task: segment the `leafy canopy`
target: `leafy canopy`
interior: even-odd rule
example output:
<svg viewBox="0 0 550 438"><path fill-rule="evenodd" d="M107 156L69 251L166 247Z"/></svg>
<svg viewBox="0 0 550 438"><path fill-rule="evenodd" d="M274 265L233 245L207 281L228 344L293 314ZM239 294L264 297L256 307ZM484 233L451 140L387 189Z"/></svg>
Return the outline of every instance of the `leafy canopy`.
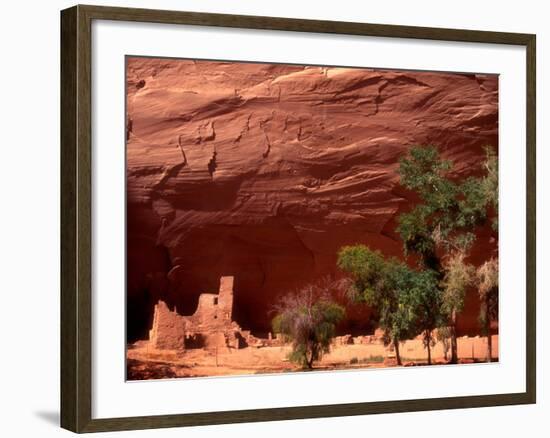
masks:
<svg viewBox="0 0 550 438"><path fill-rule="evenodd" d="M498 196L495 185L498 189L498 176L496 154L488 147L486 164L487 176L482 178L471 177L461 182L454 182L450 176L452 161L441 159L435 146L418 146L412 148L407 156L401 158L399 170L401 184L418 195L420 202L410 211L400 215L398 231L404 243L405 254L414 253L419 254L427 267L440 271L436 251L440 248L447 250L454 248L466 248L473 242L474 236L472 232L475 226L482 224L487 216L487 206L491 203L496 204Z"/></svg>
<svg viewBox="0 0 550 438"><path fill-rule="evenodd" d="M434 343L432 331L455 321L455 315L463 310L466 289L475 283L476 271L465 260L475 238L475 229L486 221L491 208L498 213L498 162L495 151L486 147L486 159L483 165L484 176L470 177L460 181L452 177L453 166L451 161L442 159L434 146L415 146L400 161L399 172L401 185L415 193L419 201L412 209L399 216L397 230L404 244L404 255L415 254L418 258L420 271L412 269L404 263L392 258L386 258L378 251L374 251L364 245L343 247L338 256L338 266L352 277L351 296L357 301L363 302L374 308L378 317L380 327L384 330L386 343L404 340L422 333L425 347L430 348ZM483 272L477 271L477 282L492 285L492 267L487 266ZM449 336L456 340L455 330L443 329L445 341ZM496 288L487 286L488 293L495 294ZM454 356L456 356L456 342L452 342ZM493 228L497 230L498 222L495 218Z"/></svg>
<svg viewBox="0 0 550 438"><path fill-rule="evenodd" d="M392 258L386 260L379 251L373 250L364 245L346 246L339 251L338 264L341 269L351 275L353 279L350 295L356 302L363 302L375 309L380 327L384 330L384 340L386 344L403 340L416 336L427 324L435 328L439 321L437 315L439 306L437 288L437 279L433 271L427 270L419 272L410 268L404 263Z"/></svg>

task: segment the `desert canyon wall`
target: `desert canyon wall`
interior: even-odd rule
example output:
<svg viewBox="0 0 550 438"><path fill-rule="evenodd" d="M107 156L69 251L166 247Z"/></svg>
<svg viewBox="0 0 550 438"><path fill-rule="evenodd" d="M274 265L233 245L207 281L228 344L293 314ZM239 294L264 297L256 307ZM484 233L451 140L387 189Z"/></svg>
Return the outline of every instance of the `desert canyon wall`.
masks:
<svg viewBox="0 0 550 438"><path fill-rule="evenodd" d="M414 196L398 185L398 160L412 145L435 144L445 158L455 161L457 178L478 173L485 144L498 148L498 76L417 72L143 58L127 58L127 174L128 340L144 338L151 325L153 306L159 298L176 306L181 313L191 314L202 291L215 290L222 275L235 276L234 318L241 327L260 333L269 330L270 310L277 296L322 276L337 275L336 254L340 246L362 242L389 255L402 256L402 245L395 231L397 215L413 206ZM480 231L471 260L478 264L497 251L496 239L489 227ZM458 321L462 332L478 331L476 294L474 290L467 296L466 309ZM348 331L364 326L366 319L362 309L352 309Z"/></svg>

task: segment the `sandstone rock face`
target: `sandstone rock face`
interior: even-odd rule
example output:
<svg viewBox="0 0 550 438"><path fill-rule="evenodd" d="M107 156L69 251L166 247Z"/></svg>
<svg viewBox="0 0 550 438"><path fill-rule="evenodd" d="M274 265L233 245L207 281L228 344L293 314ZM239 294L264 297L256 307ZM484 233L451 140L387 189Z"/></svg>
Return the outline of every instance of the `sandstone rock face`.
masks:
<svg viewBox="0 0 550 438"><path fill-rule="evenodd" d="M485 145L498 146L498 80L496 76L360 69L139 58L127 59L127 152L128 338L141 338L150 326L153 305L160 297L186 313L195 309L200 291L215 289L221 275L235 276L234 319L246 330L269 331L271 307L279 295L322 276L338 274L335 264L337 250L345 244L364 243L389 255L402 256L402 244L394 231L398 214L412 207L415 198L398 184L398 159L414 144L436 144L444 157L454 161L457 178L478 172ZM478 263L496 251L496 241L488 228L480 231L472 259ZM470 293L460 324L464 330L477 330L477 297ZM367 319L356 314L358 327Z"/></svg>

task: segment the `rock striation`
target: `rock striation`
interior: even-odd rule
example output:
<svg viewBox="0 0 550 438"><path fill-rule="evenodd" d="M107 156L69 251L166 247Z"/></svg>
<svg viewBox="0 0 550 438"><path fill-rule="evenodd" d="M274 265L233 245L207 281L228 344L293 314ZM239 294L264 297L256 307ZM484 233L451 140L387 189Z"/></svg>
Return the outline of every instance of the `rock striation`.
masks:
<svg viewBox="0 0 550 438"><path fill-rule="evenodd" d="M401 71L143 58L127 58L127 181L128 339L144 338L152 324L153 306L161 298L187 315L196 308L200 291L215 289L221 275L230 271L236 278L234 318L240 326L258 332L269 330L272 305L279 295L319 277L337 275L336 253L343 244L365 243L389 255L402 256L402 244L395 232L397 215L413 206L414 196L398 185L398 160L413 144L436 144L444 157L454 161L457 178L478 173L484 145L498 146L498 76ZM498 248L489 227L480 231L472 259L477 264ZM468 296L465 312L459 322L463 331L477 330L477 299L474 292ZM351 311L350 329L361 328L367 319L360 309Z"/></svg>

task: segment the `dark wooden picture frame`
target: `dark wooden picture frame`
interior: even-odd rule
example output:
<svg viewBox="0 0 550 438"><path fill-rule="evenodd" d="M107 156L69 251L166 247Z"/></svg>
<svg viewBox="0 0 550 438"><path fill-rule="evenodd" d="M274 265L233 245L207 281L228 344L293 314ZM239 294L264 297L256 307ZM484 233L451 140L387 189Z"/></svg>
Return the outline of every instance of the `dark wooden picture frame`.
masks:
<svg viewBox="0 0 550 438"><path fill-rule="evenodd" d="M61 426L75 432L89 432L280 420L478 407L536 403L536 263L535 232L536 203L535 199L536 163L535 146L536 36L529 34L509 33L296 19L88 6L79 5L61 12ZM527 147L526 240L526 392L520 393L326 405L169 415L92 419L92 317L91 268L92 228L91 83L91 25L93 20L108 20L305 32L500 44L524 46L526 50L526 143Z"/></svg>

